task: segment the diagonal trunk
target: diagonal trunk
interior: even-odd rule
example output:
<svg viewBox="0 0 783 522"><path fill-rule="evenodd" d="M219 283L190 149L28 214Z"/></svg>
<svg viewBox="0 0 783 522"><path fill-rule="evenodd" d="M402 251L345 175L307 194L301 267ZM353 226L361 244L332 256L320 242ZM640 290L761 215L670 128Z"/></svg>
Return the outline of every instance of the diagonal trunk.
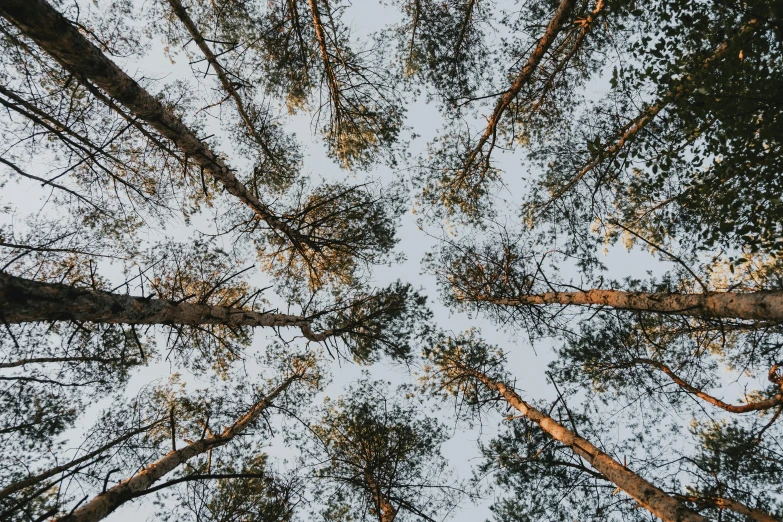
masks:
<svg viewBox="0 0 783 522"><path fill-rule="evenodd" d="M761 321L783 321L783 291L768 291L741 293L731 292L714 292L689 294L677 293L652 293L594 289L586 291L562 292L550 292L526 295L510 298L496 298L485 296L457 297L463 301L482 302L502 306L572 305L585 306L604 306L618 309L709 318L724 318Z"/></svg>
<svg viewBox="0 0 783 522"><path fill-rule="evenodd" d="M580 437L550 417L529 405L514 391L506 387L504 383L494 381L480 372L463 367L463 370L470 374L489 388L500 393L509 404L533 422L554 439L569 447L574 453L587 461L590 465L634 499L643 507L666 522L708 522L705 518L689 509L684 505L621 464L588 441Z"/></svg>
<svg viewBox="0 0 783 522"><path fill-rule="evenodd" d="M490 149L486 154L487 158L494 146L495 137L497 133L497 127L505 111L517 96L525 84L529 81L539 64L559 33L566 13L574 5L574 0L562 0L548 24L544 33L533 50L524 66L507 90L498 101L491 116L489 117L487 126L477 145L468 156L463 172L467 173L486 143L491 139Z"/></svg>
<svg viewBox="0 0 783 522"><path fill-rule="evenodd" d="M701 497L688 497L684 496L683 499L689 501L702 505L709 505L722 510L729 510L747 517L758 522L780 522L780 519L774 517L767 513L750 507L742 503L728 498L718 497L711 497L707 498Z"/></svg>
<svg viewBox="0 0 783 522"><path fill-rule="evenodd" d="M628 364L616 365L612 365L612 368L628 367L638 364L646 364L657 368L667 375L670 379L683 389L701 399L719 408L732 413L746 413L770 409L783 404L783 378L777 378L778 365L774 365L769 372L769 380L781 388L774 396L744 404L735 405L727 403L706 393L702 390L693 386L681 378L670 368L666 365L658 361L646 358L638 358L632 360Z"/></svg>
<svg viewBox="0 0 783 522"><path fill-rule="evenodd" d="M192 443L181 449L169 452L166 456L154 462L135 475L95 497L84 505L71 513L56 519L52 522L96 522L103 519L127 501L131 500L148 489L157 481L182 464L195 457L215 448L226 444L252 424L280 393L287 389L292 382L302 377L299 373L289 377L254 405L250 411L221 433Z"/></svg>
<svg viewBox="0 0 783 522"><path fill-rule="evenodd" d="M160 421L135 429L83 456L75 459L67 463L51 468L36 475L13 483L0 490L0 499L7 497L16 492L41 482L97 457L113 447L118 445L136 435L145 432L160 423Z"/></svg>
<svg viewBox="0 0 783 522"><path fill-rule="evenodd" d="M544 206L545 208L558 199L607 158L615 156L626 144L630 140L643 129L665 108L687 93L686 82L692 79L689 75L684 81L669 91L655 103L649 106L634 119L619 131L612 144L605 149L601 154L590 161L563 187L555 193L551 197ZM730 42L725 42L716 48L713 54L703 62L702 68L707 69L717 60L726 55ZM747 23L731 40L735 41L745 36L754 30L758 24L758 20L754 18Z"/></svg>
<svg viewBox="0 0 783 522"><path fill-rule="evenodd" d="M300 316L260 312L232 307L138 297L58 284L40 282L0 273L0 319L7 324L33 322L73 320L117 324L131 324L202 325L209 324L239 327L298 327L309 340L322 341L333 334L329 331L316 333L311 330L311 320Z"/></svg>
<svg viewBox="0 0 783 522"><path fill-rule="evenodd" d="M256 197L234 174L232 170L219 156L173 113L129 76L87 39L64 17L44 0L4 0L0 5L0 14L7 19L82 82L92 82L112 98L128 108L133 115L176 144L187 157L211 175L231 194L239 199L272 228L295 241L307 242L305 238Z"/></svg>
<svg viewBox="0 0 783 522"><path fill-rule="evenodd" d="M267 156L275 163L277 163L275 155L269 148L264 138L258 130L250 117L240 96L227 74L201 33L195 23L191 18L180 0L168 0L173 11L183 24L216 73L225 91L231 96L235 103L238 112L241 118L254 140L262 149Z"/></svg>

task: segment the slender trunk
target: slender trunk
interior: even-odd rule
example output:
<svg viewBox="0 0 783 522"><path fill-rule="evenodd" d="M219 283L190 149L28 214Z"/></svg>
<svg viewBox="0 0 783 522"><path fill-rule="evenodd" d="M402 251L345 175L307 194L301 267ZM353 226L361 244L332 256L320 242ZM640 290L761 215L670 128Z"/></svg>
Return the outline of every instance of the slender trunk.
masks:
<svg viewBox="0 0 783 522"><path fill-rule="evenodd" d="M169 452L167 455L151 464L137 474L95 497L84 505L70 514L58 518L53 522L96 522L103 519L123 504L149 488L157 481L180 465L197 456L217 447L227 444L237 435L243 432L271 403L282 392L295 380L302 377L298 374L293 374L253 406L248 413L242 417L232 426L224 430L221 434L208 437L192 443L181 449Z"/></svg>
<svg viewBox="0 0 783 522"><path fill-rule="evenodd" d="M173 11L186 28L193 39L204 55L208 62L216 73L225 91L231 96L235 103L237 111L252 137L272 161L276 163L276 159L273 153L269 148L265 140L258 131L246 110L243 102L233 83L229 80L228 75L207 43L203 36L183 5L180 0L168 0Z"/></svg>
<svg viewBox="0 0 783 522"><path fill-rule="evenodd" d="M106 451L138 434L143 433L161 422L158 422L133 430L87 454L62 465L51 468L32 477L27 478L11 484L0 490L0 499L4 498L18 491L41 482L52 477L99 456Z"/></svg>
<svg viewBox="0 0 783 522"><path fill-rule="evenodd" d="M539 426L554 439L566 445L577 455L585 459L594 468L649 511L666 522L707 522L707 520L621 464L586 440L580 437L550 417L524 402L518 394L506 387L504 383L491 380L485 375L474 370L463 368L489 388L498 391L510 405Z"/></svg>
<svg viewBox="0 0 783 522"><path fill-rule="evenodd" d="M456 42L454 46L454 50L452 56L454 60L458 60L467 32L473 17L473 11L477 0L469 0L468 4L465 10L465 16ZM417 14L418 16L418 9Z"/></svg>
<svg viewBox="0 0 783 522"><path fill-rule="evenodd" d="M464 301L483 302L503 306L559 305L604 306L619 309L698 317L725 318L760 321L783 321L783 291L764 291L743 293L729 292L714 292L689 294L675 293L652 293L594 289L586 291L562 292L551 292L527 295L511 298L494 298L490 296L464 297L458 299Z"/></svg>
<svg viewBox="0 0 783 522"><path fill-rule="evenodd" d="M736 405L730 404L710 395L686 382L673 372L667 365L655 360L644 358L639 358L632 361L627 365L621 365L625 367L638 364L646 364L657 368L666 374L673 381L684 390L717 407L732 413L745 413L769 409L777 406L783 403L783 380L776 379L777 365L773 366L769 373L769 380L774 383L780 386L781 390L773 396L765 399L745 404ZM620 366L612 366L616 368Z"/></svg>
<svg viewBox="0 0 783 522"><path fill-rule="evenodd" d="M335 109L338 121L338 127L340 127L341 116L340 112L341 100L341 92L339 82L333 69L328 48L326 32L321 17L320 11L317 4L317 0L308 0L312 18L313 26L321 57L333 105Z"/></svg>
<svg viewBox="0 0 783 522"><path fill-rule="evenodd" d="M720 497L709 497L709 498L689 496L681 496L682 500L693 502L700 505L709 505L721 509L726 509L745 516L758 522L780 522L780 519L774 517L767 513L750 507L737 501L731 499Z"/></svg>
<svg viewBox="0 0 783 522"><path fill-rule="evenodd" d="M686 83L692 79L689 75L684 81L669 91L659 100L645 109L642 113L619 131L612 144L590 161L562 188L551 197L543 207L547 207L568 191L586 175L594 169L606 159L615 156L626 144L630 140L643 129L666 107L687 93ZM717 60L725 55L729 47L729 42L725 42L718 46L712 55L703 62L702 69L707 69ZM750 33L758 24L758 20L754 18L741 28L732 40L736 40Z"/></svg>
<svg viewBox="0 0 783 522"><path fill-rule="evenodd" d="M550 75L547 81L539 94L539 98L543 97L552 87L557 77L569 63L573 57L579 50L585 38L589 32L598 16L604 7L604 0L598 0L590 14L584 19L579 19L576 23L581 25L581 29L571 49L564 58L560 60Z"/></svg>
<svg viewBox="0 0 783 522"><path fill-rule="evenodd" d="M312 331L310 320L300 316L260 312L232 307L138 297L52 283L45 283L21 278L0 272L0 320L8 324L16 323L72 320L116 324L135 324L199 325L212 324L239 327L298 327L306 338L315 341L322 341L331 335L330 331L316 333Z"/></svg>
<svg viewBox="0 0 783 522"><path fill-rule="evenodd" d="M467 172L484 146L492 138L492 143L486 157L491 152L497 131L497 127L505 111L517 96L523 87L529 80L537 68L539 64L559 33L565 14L574 4L574 0L562 0L548 24L544 33L523 67L509 88L499 99L489 120L486 128L478 143L468 157L463 171Z"/></svg>
<svg viewBox="0 0 783 522"><path fill-rule="evenodd" d="M304 238L257 198L234 174L232 170L221 158L172 112L164 107L160 101L145 90L88 40L64 17L44 0L4 0L0 5L0 13L65 68L84 83L92 82L111 97L129 109L131 113L177 145L187 157L210 174L231 194L239 199L272 228L295 240L306 242Z"/></svg>

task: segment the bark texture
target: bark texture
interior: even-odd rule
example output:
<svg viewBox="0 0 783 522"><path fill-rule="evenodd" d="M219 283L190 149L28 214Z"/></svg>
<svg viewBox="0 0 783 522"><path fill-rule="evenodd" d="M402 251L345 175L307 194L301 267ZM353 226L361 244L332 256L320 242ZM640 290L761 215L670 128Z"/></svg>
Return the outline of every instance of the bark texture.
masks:
<svg viewBox="0 0 783 522"><path fill-rule="evenodd" d="M118 324L164 324L193 325L216 324L240 327L298 327L306 338L315 341L322 341L333 334L329 331L316 333L312 331L310 320L300 316L260 312L232 307L138 297L74 287L62 284L46 283L21 278L0 272L0 319L10 324L16 323L71 320Z"/></svg>
<svg viewBox="0 0 783 522"><path fill-rule="evenodd" d="M649 511L666 522L707 522L707 519L689 509L679 501L659 489L621 464L586 440L580 437L550 417L524 402L518 394L505 386L503 382L496 382L479 372L466 370L488 387L500 393L509 404L538 425L553 438L569 447L577 455L585 459L594 468Z"/></svg>
<svg viewBox="0 0 783 522"><path fill-rule="evenodd" d="M229 442L237 435L243 432L272 402L278 396L296 380L301 378L301 374L293 374L252 407L249 412L220 434L196 441L179 450L169 452L167 455L151 464L137 474L97 496L71 514L55 519L54 522L96 522L103 519L124 503L140 495L157 481L183 463L199 455Z"/></svg>
<svg viewBox="0 0 783 522"><path fill-rule="evenodd" d="M612 308L701 317L724 318L763 321L783 321L783 292L777 291L743 293L729 292L718 292L687 294L675 293L652 293L594 289L589 291L567 292L551 292L527 295L511 298L494 298L490 296L471 297L462 299L478 302L484 302L504 306L557 305L605 306Z"/></svg>
<svg viewBox="0 0 783 522"><path fill-rule="evenodd" d="M133 115L148 124L161 134L172 141L187 157L211 175L231 194L238 198L271 227L294 239L303 240L298 232L292 228L254 195L249 188L239 181L230 168L220 157L174 114L163 106L161 102L143 88L86 38L62 15L44 0L4 0L0 4L0 13L65 68L84 83L91 82L112 98L128 108Z"/></svg>

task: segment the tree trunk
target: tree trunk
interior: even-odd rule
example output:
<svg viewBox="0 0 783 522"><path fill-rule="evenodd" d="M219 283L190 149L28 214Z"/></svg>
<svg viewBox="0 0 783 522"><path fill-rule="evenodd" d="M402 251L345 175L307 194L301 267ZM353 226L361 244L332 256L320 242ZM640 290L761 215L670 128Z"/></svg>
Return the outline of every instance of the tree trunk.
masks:
<svg viewBox="0 0 783 522"><path fill-rule="evenodd" d="M737 501L728 498L718 497L711 497L707 498L699 497L683 497L683 499L702 505L707 504L715 507L719 509L726 509L745 516L758 522L780 522L780 519L774 517L767 513L750 507Z"/></svg>
<svg viewBox="0 0 783 522"><path fill-rule="evenodd" d="M731 292L715 292L690 294L672 293L652 293L594 289L580 292L551 292L527 295L511 298L494 298L490 296L481 296L461 299L504 306L559 305L604 306L619 309L701 317L739 319L761 321L783 321L783 292L777 291L741 293Z"/></svg>
<svg viewBox="0 0 783 522"><path fill-rule="evenodd" d="M661 111L686 93L686 83L682 82L653 104L643 110L640 115L619 130L614 142L610 145L599 155L590 161L563 187L551 196L543 207L547 207L561 197L585 176L594 169L606 159L619 153L626 143L649 124ZM717 60L725 55L729 47L729 42L724 42L716 48L715 52L701 64L703 69L707 69ZM735 41L749 34L758 24L758 20L753 18L731 39ZM684 81L692 80L689 75Z"/></svg>
<svg viewBox="0 0 783 522"><path fill-rule="evenodd" d="M117 324L161 324L194 325L215 324L239 327L298 327L309 340L322 341L333 334L329 331L317 333L312 331L310 320L300 316L252 311L240 308L137 297L51 283L44 283L0 273L0 320L10 324L15 323L73 320Z"/></svg>
<svg viewBox="0 0 783 522"><path fill-rule="evenodd" d="M0 5L0 13L36 43L66 69L83 82L92 82L111 97L125 106L138 118L148 124L179 147L187 157L210 174L231 194L238 198L271 227L296 240L306 242L299 232L292 228L254 195L251 190L238 180L231 168L173 113L164 107L160 101L145 90L88 40L64 17L44 0L4 0Z"/></svg>
<svg viewBox="0 0 783 522"><path fill-rule="evenodd" d="M490 388L500 393L509 404L538 425L553 438L569 447L577 455L583 458L605 477L656 516L667 522L708 522L705 518L689 509L681 503L633 472L587 441L566 428L547 415L537 410L522 400L520 396L501 382L493 381L483 374L468 368L463 369Z"/></svg>
<svg viewBox="0 0 783 522"><path fill-rule="evenodd" d="M524 66L505 93L501 96L488 120L487 126L477 145L470 154L465 164L464 171L468 171L477 156L486 143L492 138L490 149L494 146L494 139L497 133L497 127L505 111L517 96L523 87L529 80L537 68L539 64L559 33L566 13L574 4L574 0L562 0L548 24L544 33L533 50Z"/></svg>
<svg viewBox="0 0 783 522"><path fill-rule="evenodd" d="M365 479L368 483L378 516L380 522L392 522L395 520L398 510L385 495L384 495L376 481L374 480L369 472L365 472Z"/></svg>
<svg viewBox="0 0 783 522"><path fill-rule="evenodd" d="M635 358L627 364L619 365L612 365L612 368L627 367L639 364L644 364L652 366L662 371L673 381L684 390L717 407L732 413L746 413L770 409L783 404L783 377L778 378L777 374L779 366L774 364L769 373L769 381L778 385L781 390L771 397L738 405L730 404L708 394L702 390L693 386L681 378L670 368L666 365L656 360L645 358Z"/></svg>
<svg viewBox="0 0 783 522"><path fill-rule="evenodd" d="M224 89L234 100L237 110L249 133L273 162L277 162L274 153L271 151L263 137L256 128L254 123L249 115L239 94L234 86L225 70L220 63L180 0L168 0L169 3L175 15L180 19L199 48L217 75Z"/></svg>
<svg viewBox="0 0 783 522"><path fill-rule="evenodd" d="M302 374L293 374L252 407L248 413L241 418L232 426L226 429L220 434L196 441L181 449L169 452L167 455L151 464L137 474L95 497L86 504L70 514L58 518L53 522L96 522L103 519L127 501L131 500L149 488L157 481L183 463L207 451L228 443L237 435L243 432L269 405L282 392L295 380L301 378Z"/></svg>

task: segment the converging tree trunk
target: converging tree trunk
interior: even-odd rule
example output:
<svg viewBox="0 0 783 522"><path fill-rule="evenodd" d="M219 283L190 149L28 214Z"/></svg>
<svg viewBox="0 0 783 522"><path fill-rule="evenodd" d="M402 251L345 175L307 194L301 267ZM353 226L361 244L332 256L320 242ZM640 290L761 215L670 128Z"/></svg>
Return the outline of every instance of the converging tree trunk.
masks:
<svg viewBox="0 0 783 522"><path fill-rule="evenodd" d="M586 291L560 292L550 292L505 298L480 295L474 296L456 296L461 301L484 302L501 306L577 305L584 306L604 306L619 309L700 317L723 318L764 321L783 321L783 292L772 291L741 293L731 292L717 292L686 294L682 293L653 293L595 289Z"/></svg>
<svg viewBox="0 0 783 522"><path fill-rule="evenodd" d="M546 27L545 31L528 58L524 66L509 87L498 100L492 113L488 120L487 126L479 141L468 157L463 170L468 171L486 144L491 139L489 150L485 152L485 161L487 161L493 147L497 133L497 128L502 116L532 76L541 61L555 40L561 29L566 14L574 4L574 0L561 0L560 4Z"/></svg>
<svg viewBox="0 0 783 522"><path fill-rule="evenodd" d="M556 201L605 160L617 155L624 146L637 134L655 119L660 112L683 96L688 93L688 83L692 78L688 76L654 103L648 106L636 117L619 130L614 139L601 153L592 159L578 171L576 175L561 188L554 193L546 203L545 207ZM704 61L701 68L707 70L715 61L724 57L729 49L729 42L724 42L716 48L713 54ZM758 25L758 20L753 18L733 37L732 41L737 41L751 33Z"/></svg>
<svg viewBox="0 0 783 522"><path fill-rule="evenodd" d="M677 500L636 474L588 441L580 437L547 415L529 405L515 392L501 382L494 381L482 373L468 368L462 368L489 388L501 394L508 404L517 410L530 420L538 425L553 438L569 447L577 455L585 459L608 480L612 482L656 516L667 522L707 522L707 519L689 509Z"/></svg>
<svg viewBox="0 0 783 522"><path fill-rule="evenodd" d="M195 457L215 448L226 444L243 432L269 407L273 400L289 387L293 382L303 377L302 373L294 373L258 402L242 417L221 433L191 443L181 449L172 451L162 458L154 462L133 476L95 497L86 504L72 513L56 519L56 522L96 522L103 519L123 504L142 494L157 481L180 465Z"/></svg>
<svg viewBox="0 0 783 522"><path fill-rule="evenodd" d="M8 324L18 323L71 320L104 323L138 325L198 325L215 324L238 327L298 327L305 337L313 341L323 341L333 334L328 331L316 333L311 330L311 320L300 316L262 312L225 306L131 296L59 284L40 282L0 273L0 319Z"/></svg>
<svg viewBox="0 0 783 522"><path fill-rule="evenodd" d="M278 216L235 176L232 169L204 142L174 114L122 70L74 27L67 19L44 0L10 0L0 3L0 14L16 26L66 69L85 82L92 82L112 98L124 105L140 120L145 122L174 143L185 153L187 157L210 174L231 194L239 199L272 228L284 234L293 240L306 242L302 235Z"/></svg>

